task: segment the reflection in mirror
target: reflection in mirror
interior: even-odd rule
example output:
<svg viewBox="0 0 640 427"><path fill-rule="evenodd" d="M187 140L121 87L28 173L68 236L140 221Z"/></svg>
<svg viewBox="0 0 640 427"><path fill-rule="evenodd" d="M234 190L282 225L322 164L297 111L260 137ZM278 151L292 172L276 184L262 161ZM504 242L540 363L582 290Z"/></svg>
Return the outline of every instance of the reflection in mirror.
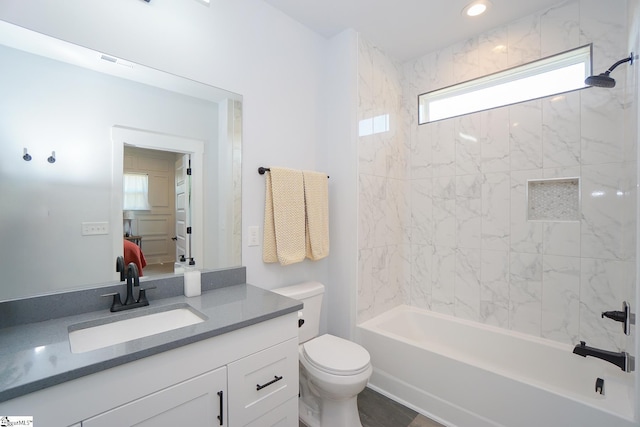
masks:
<svg viewBox="0 0 640 427"><path fill-rule="evenodd" d="M0 21L0 130L3 152L0 158L0 198L4 201L0 217L0 267L3 277L0 287L0 301L51 293L116 281L115 257L123 254L124 241L131 241L139 247L149 266L143 271L146 277L161 267L171 272L183 251L186 258L194 258L196 268L214 269L239 266L241 262L241 201L240 175L242 108L241 96L68 43ZM148 210L124 211L122 174L126 171L148 176L150 206ZM191 214L179 211L181 195L176 195L176 161L191 161L192 174L186 178L190 186ZM139 238L125 239L127 231ZM186 235L186 227L192 227L192 235ZM173 237L184 239L177 244Z"/></svg>
<svg viewBox="0 0 640 427"><path fill-rule="evenodd" d="M135 261L142 278L174 272L175 266L188 265L188 260L195 259L191 246L190 235L186 233L186 224L190 223L191 187L187 172L190 161L190 154L140 148L124 145L123 209L125 240L124 253L125 265Z"/></svg>

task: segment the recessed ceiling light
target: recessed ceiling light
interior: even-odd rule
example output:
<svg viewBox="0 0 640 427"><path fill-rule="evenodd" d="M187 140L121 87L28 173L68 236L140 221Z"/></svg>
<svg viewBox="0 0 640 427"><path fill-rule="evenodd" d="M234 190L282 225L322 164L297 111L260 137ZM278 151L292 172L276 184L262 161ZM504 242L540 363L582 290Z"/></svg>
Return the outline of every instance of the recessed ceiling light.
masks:
<svg viewBox="0 0 640 427"><path fill-rule="evenodd" d="M490 7L491 3L487 0L477 0L467 5L463 10L463 14L471 17L481 15Z"/></svg>

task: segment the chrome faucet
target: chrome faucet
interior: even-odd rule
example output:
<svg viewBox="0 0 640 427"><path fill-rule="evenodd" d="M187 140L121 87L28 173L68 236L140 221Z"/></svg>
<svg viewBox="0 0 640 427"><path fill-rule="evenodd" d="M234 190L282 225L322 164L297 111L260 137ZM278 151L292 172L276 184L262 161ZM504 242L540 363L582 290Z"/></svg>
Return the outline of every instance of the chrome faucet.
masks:
<svg viewBox="0 0 640 427"><path fill-rule="evenodd" d="M126 298L124 304L121 301L120 294L116 292L101 296L114 296L110 310L112 312L116 312L149 305L149 302L146 296L146 290L142 288L139 289L137 300L133 297L133 288L140 286L139 279L139 272L135 263L129 263L126 269ZM121 279L123 280L124 272L125 270L123 266L124 262L120 263L121 257L118 256L116 270L121 273Z"/></svg>
<svg viewBox="0 0 640 427"><path fill-rule="evenodd" d="M574 347L573 353L583 357L592 356L609 362L619 367L626 372L631 372L635 370L635 358L631 356L626 352L618 352L618 353L587 346L584 340Z"/></svg>

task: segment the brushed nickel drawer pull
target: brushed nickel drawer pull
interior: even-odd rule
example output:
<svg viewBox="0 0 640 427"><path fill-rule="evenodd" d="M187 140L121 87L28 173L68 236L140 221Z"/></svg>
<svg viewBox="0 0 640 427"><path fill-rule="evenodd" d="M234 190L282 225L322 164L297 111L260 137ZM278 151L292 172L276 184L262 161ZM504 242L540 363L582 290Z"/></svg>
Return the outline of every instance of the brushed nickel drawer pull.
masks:
<svg viewBox="0 0 640 427"><path fill-rule="evenodd" d="M263 385L257 384L257 386L256 386L258 391L270 385L275 383L280 380L283 379L283 376L274 376L274 380L269 381L271 382L266 383Z"/></svg>

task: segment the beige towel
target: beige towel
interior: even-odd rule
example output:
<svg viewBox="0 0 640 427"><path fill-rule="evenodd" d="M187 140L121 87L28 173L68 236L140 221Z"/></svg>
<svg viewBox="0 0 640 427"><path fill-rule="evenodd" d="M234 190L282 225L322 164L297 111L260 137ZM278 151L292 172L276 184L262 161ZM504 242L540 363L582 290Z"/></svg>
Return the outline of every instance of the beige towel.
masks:
<svg viewBox="0 0 640 427"><path fill-rule="evenodd" d="M319 260L329 255L329 220L328 197L328 178L326 173L322 173L310 171L303 171L304 183L304 193L306 213L306 257L312 260Z"/></svg>
<svg viewBox="0 0 640 427"><path fill-rule="evenodd" d="M302 171L272 167L266 177L265 208L265 214L263 234L263 262L278 262L283 266L303 261L306 255L304 188Z"/></svg>

